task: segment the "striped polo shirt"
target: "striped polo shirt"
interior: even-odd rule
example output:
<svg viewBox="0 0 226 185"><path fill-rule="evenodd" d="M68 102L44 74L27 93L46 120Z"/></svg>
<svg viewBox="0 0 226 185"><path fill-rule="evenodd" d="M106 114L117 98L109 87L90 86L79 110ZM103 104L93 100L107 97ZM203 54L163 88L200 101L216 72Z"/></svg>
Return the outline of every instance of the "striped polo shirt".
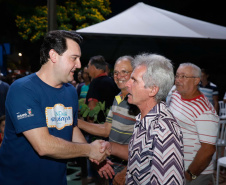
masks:
<svg viewBox="0 0 226 185"><path fill-rule="evenodd" d="M214 105L213 98L213 96L218 96L219 92L218 94L218 89L216 85L211 82L209 82L205 87L201 84L199 85L199 89L208 99L212 104L213 105Z"/></svg>
<svg viewBox="0 0 226 185"><path fill-rule="evenodd" d="M206 143L210 144L215 145L217 137L218 125L219 119L213 106L203 94L193 99L183 99L177 91L172 94L170 101L170 108L181 128L183 133L184 151L185 169L187 170L197 153L197 152L201 146L201 143ZM209 165L201 174L208 174L213 173L214 165L212 160Z"/></svg>
<svg viewBox="0 0 226 185"><path fill-rule="evenodd" d="M123 99L122 100L121 92L119 95L115 97L113 104L110 110L106 119L106 122L112 123L111 131L110 132L109 137L109 141L114 142L121 144L128 144L132 135L135 122L136 122L135 115L131 115L129 112L129 110L131 106L132 105L127 102L127 97Z"/></svg>

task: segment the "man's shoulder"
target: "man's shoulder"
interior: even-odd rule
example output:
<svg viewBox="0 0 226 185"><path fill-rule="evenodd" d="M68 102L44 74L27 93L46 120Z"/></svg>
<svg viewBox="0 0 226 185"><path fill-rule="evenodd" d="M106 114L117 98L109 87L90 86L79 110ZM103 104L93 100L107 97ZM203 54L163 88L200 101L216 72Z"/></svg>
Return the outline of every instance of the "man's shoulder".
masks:
<svg viewBox="0 0 226 185"><path fill-rule="evenodd" d="M9 84L7 82L1 81L0 82L0 86L3 87L7 87L5 88L9 87Z"/></svg>
<svg viewBox="0 0 226 185"><path fill-rule="evenodd" d="M30 84L34 84L33 82L35 81L33 81L36 77L36 75L35 74L31 74L31 75L26 76L18 79L14 81L11 85L12 89L13 87L16 88L14 87L19 87L23 86L21 87L32 85Z"/></svg>
<svg viewBox="0 0 226 185"><path fill-rule="evenodd" d="M101 76L99 77L94 79L94 80L104 82L102 83L107 82L114 82L114 81L111 77L107 76Z"/></svg>
<svg viewBox="0 0 226 185"><path fill-rule="evenodd" d="M200 113L199 115L206 114L217 116L216 110L215 109L206 96L203 95L199 96L196 100L195 98L194 104L196 108Z"/></svg>
<svg viewBox="0 0 226 185"><path fill-rule="evenodd" d="M39 84L41 80L39 79L38 78L36 74L32 74L18 79L13 82L10 86L9 91L8 93L12 96L17 95L17 97L19 93L24 94L28 93L31 94L37 94L37 93L42 91L42 90L39 85Z"/></svg>
<svg viewBox="0 0 226 185"><path fill-rule="evenodd" d="M118 93L118 89L117 86L112 78L108 76L100 76L100 77L93 79L90 84L90 87L95 86L95 88L104 88L108 90L113 89L115 89L116 93L113 94L117 94Z"/></svg>
<svg viewBox="0 0 226 185"><path fill-rule="evenodd" d="M165 102L160 102L158 105L159 113L159 115L160 113L162 118L167 117L174 119L173 115L171 111L168 106L167 106Z"/></svg>
<svg viewBox="0 0 226 185"><path fill-rule="evenodd" d="M208 112L213 112L215 115L215 110L211 103L210 102L207 97L202 94L192 99L186 100L182 99L179 93L178 92L174 92L172 95L173 98L170 99L175 103L173 104L182 105L183 105L183 109L194 112L194 111L200 113L198 114L202 114ZM170 105L171 107L171 104Z"/></svg>
<svg viewBox="0 0 226 185"><path fill-rule="evenodd" d="M210 86L215 87L217 87L217 85L211 82L210 83L209 82Z"/></svg>
<svg viewBox="0 0 226 185"><path fill-rule="evenodd" d="M218 116L216 111L212 104L210 102L206 102L206 104L198 104L199 107L200 105L200 109L197 109L195 120L198 122L196 123L202 123L206 122L206 123L208 122L209 124L213 123L217 123L218 125L219 120L219 116Z"/></svg>
<svg viewBox="0 0 226 185"><path fill-rule="evenodd" d="M210 83L211 90L212 88L214 92L215 90L215 92L218 91L218 86L215 84L211 82Z"/></svg>
<svg viewBox="0 0 226 185"><path fill-rule="evenodd" d="M178 135L182 134L181 133L180 127L176 119L173 115L173 114L166 104L165 102L159 102L146 116L146 122L148 118L148 120L152 120L155 121L152 123L156 124L156 128L164 128L165 129L160 129L160 132L165 132L168 130L169 130L175 134ZM150 121L148 122L151 123ZM160 127L159 126L160 124Z"/></svg>
<svg viewBox="0 0 226 185"><path fill-rule="evenodd" d="M201 83L199 86L200 88L205 89L216 89L217 87L217 85L211 82L210 82L205 86L204 87Z"/></svg>

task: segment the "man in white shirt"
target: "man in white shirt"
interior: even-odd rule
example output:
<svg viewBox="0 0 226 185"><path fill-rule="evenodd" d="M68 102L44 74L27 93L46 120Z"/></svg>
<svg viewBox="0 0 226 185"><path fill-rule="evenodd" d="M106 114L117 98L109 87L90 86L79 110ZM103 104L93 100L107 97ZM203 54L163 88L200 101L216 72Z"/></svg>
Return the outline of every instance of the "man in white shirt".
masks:
<svg viewBox="0 0 226 185"><path fill-rule="evenodd" d="M193 64L189 63L182 63L177 70L175 78L176 91L172 95L169 101L169 106L177 121L181 127L183 134L184 151L185 171L186 185L193 185L208 184L212 177L214 167L213 164L212 157L216 150L215 145L217 137L217 134L219 118L213 106L204 95L200 92L199 88L199 84L201 76L201 71L199 67Z"/></svg>

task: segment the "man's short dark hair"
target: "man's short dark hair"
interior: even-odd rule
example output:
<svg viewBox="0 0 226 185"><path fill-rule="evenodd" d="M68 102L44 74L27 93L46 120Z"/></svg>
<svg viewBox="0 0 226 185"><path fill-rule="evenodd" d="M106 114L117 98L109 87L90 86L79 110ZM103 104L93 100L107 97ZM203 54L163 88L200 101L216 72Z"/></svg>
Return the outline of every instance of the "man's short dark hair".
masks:
<svg viewBox="0 0 226 185"><path fill-rule="evenodd" d="M67 50L67 46L66 39L71 39L80 44L82 41L83 40L81 36L74 31L59 30L55 30L47 33L41 46L40 53L40 61L41 65L45 64L48 60L50 58L49 53L50 50L53 49L60 55L61 55Z"/></svg>
<svg viewBox="0 0 226 185"><path fill-rule="evenodd" d="M97 69L102 69L105 73L106 71L106 67L107 63L105 61L104 57L100 55L95 56L91 57L89 61L90 63L90 65L94 65Z"/></svg>

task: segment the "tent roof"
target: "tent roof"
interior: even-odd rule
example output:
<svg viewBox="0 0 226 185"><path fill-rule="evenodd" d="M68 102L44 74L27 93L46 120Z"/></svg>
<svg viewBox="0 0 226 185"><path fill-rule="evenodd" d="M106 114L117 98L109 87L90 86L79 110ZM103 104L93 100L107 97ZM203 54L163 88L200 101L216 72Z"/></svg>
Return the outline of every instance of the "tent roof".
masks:
<svg viewBox="0 0 226 185"><path fill-rule="evenodd" d="M110 34L131 35L154 36L176 37L195 38L226 39L226 27L221 26L181 15L174 13L161 9L139 2L135 5L119 14L107 20L85 28L77 30L78 33Z"/></svg>

